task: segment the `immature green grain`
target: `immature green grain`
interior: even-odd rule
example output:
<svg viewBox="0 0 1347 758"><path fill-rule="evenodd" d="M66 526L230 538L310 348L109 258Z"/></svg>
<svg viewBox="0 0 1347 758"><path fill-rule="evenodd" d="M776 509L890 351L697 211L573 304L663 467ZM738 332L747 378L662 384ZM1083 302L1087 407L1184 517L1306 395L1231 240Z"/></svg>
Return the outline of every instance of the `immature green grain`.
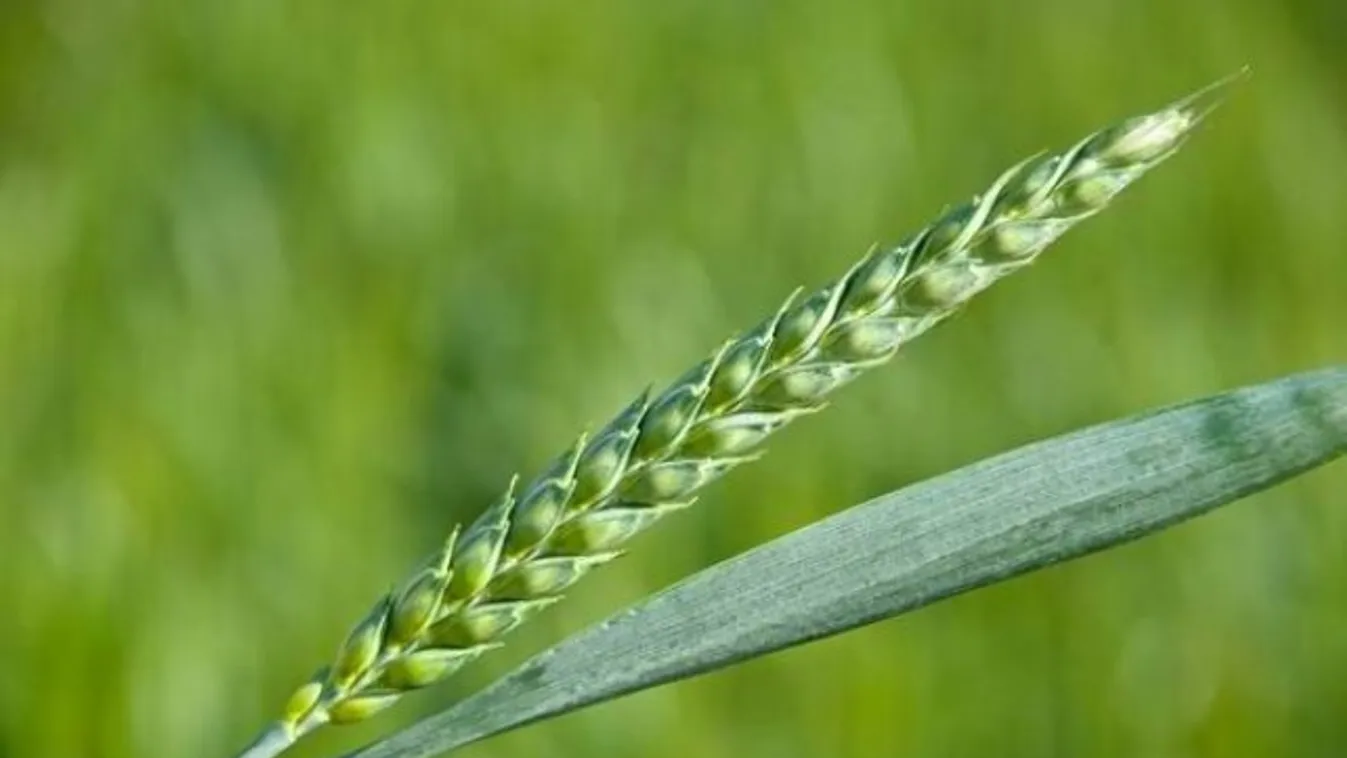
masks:
<svg viewBox="0 0 1347 758"><path fill-rule="evenodd" d="M1117 193L1174 153L1211 107L1224 82L1152 114L1136 117L1091 135L1059 155L1035 157L1008 170L987 190L895 247L873 250L836 281L807 297L796 293L760 325L730 340L660 394L643 393L604 428L577 441L526 487L512 481L500 498L466 529L455 531L400 588L381 598L341 645L334 659L294 693L277 721L241 758L270 758L322 724L360 721L389 706L406 692L433 684L493 647L514 627L552 602L589 570L615 558L624 542L665 515L689 506L700 489L733 467L757 457L759 442L794 419L821 409L828 394L892 357L899 347L947 317L994 281L1029 264L1068 228L1103 209Z"/></svg>

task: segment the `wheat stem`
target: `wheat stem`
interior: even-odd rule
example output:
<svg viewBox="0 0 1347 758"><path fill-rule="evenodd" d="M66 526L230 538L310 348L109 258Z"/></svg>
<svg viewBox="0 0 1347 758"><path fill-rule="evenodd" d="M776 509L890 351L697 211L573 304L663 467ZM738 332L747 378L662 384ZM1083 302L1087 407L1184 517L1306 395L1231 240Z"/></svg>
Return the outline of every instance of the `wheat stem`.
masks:
<svg viewBox="0 0 1347 758"><path fill-rule="evenodd" d="M690 505L698 491L731 468L756 457L758 444L778 428L825 405L825 397L868 369L886 362L902 345L928 330L998 279L1029 264L1067 229L1103 209L1116 194L1175 152L1217 100L1228 79L1165 108L1097 132L1058 155L1039 155L1006 171L985 191L894 248L874 249L836 281L806 297L797 292L759 326L732 339L660 394L643 393L596 435L582 437L525 488L514 479L496 503L466 529L457 531L397 590L386 595L352 631L334 660L293 695L282 715L241 758L269 758L323 724L359 721L389 706L404 693L434 683L498 644L505 634L556 599L587 571L618 556L621 544L663 516Z"/></svg>

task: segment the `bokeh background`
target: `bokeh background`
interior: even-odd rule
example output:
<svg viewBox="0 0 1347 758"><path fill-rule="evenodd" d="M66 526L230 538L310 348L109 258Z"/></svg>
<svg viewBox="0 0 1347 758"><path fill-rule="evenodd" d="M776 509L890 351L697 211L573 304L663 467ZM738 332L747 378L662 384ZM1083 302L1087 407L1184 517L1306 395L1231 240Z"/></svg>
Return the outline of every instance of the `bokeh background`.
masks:
<svg viewBox="0 0 1347 758"><path fill-rule="evenodd" d="M693 510L640 537L622 565L599 573L465 674L362 726L329 731L293 755L332 756L464 695L536 650L699 568L858 501L1022 443L1114 417L1347 359L1347 6L1340 0L856 0L624 0L340 3L311 0L5 0L0 9L0 757L226 757L248 740L381 592L460 520L478 513L516 471L530 474L649 382L671 378L800 284L822 284L876 242L893 242L982 187L1013 162L1179 96L1249 63L1255 75L1181 154L1048 254L840 397L832 410L783 432L765 460L726 478ZM895 621L546 723L461 752L465 758L931 756L1341 756L1347 744L1347 471L1340 463L1155 538L946 602Z"/></svg>

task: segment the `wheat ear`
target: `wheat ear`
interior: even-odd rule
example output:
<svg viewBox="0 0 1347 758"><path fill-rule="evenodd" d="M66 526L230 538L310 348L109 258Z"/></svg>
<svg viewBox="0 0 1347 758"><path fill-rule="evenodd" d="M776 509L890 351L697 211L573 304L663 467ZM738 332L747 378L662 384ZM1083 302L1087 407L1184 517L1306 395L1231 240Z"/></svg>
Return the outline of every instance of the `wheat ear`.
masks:
<svg viewBox="0 0 1347 758"><path fill-rule="evenodd" d="M904 344L947 317L992 282L1029 264L1068 228L1103 209L1117 193L1174 153L1214 104L1224 81L1165 108L1095 133L1061 154L1037 156L1003 173L990 188L894 248L873 250L836 281L809 296L792 295L768 320L728 342L658 395L645 392L598 433L582 437L525 488L514 481L480 518L452 535L400 588L382 598L349 635L332 662L293 694L280 718L241 758L270 758L321 724L360 721L392 704L406 692L433 684L497 645L506 633L550 603L588 571L615 558L624 542L665 515L688 506L700 489L733 467L754 458L760 441L792 420L823 408L825 397L866 370L887 361Z"/></svg>

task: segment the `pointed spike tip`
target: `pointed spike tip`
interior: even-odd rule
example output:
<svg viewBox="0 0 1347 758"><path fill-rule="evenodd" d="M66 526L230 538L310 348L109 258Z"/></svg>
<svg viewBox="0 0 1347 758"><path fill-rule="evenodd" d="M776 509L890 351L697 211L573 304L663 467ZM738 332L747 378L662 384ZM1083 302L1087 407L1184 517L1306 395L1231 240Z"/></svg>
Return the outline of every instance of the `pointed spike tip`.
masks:
<svg viewBox="0 0 1347 758"><path fill-rule="evenodd" d="M1186 113L1195 125L1203 120L1226 101L1234 87L1241 84L1252 76L1252 69L1248 64L1172 104L1170 109Z"/></svg>

